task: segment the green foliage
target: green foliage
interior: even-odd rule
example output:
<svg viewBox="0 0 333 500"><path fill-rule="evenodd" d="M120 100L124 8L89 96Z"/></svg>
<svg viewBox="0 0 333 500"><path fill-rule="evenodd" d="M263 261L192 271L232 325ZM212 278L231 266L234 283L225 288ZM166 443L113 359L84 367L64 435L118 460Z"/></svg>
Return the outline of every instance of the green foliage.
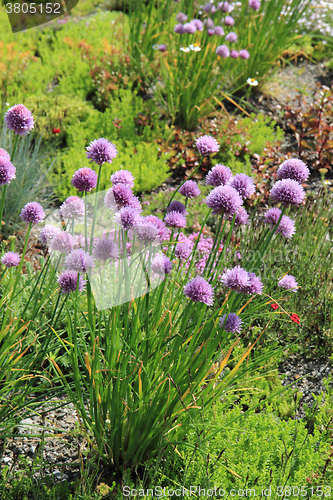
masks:
<svg viewBox="0 0 333 500"><path fill-rule="evenodd" d="M261 489L272 487L272 498L275 498L275 487L283 485L309 485L307 478L318 471L323 465L322 455L329 450L329 444L326 440L327 435L321 433L320 427L316 426L312 435L308 434L305 421L281 420L271 412L252 413L242 416L242 410L237 405L231 410L226 410L225 404L217 404L214 410L202 415L202 419L189 434L184 444L186 448L195 447L195 452L189 451L179 448L182 458L172 452L168 454L166 463L161 475L164 487L171 488L174 484L182 485L187 488L191 485L199 485L203 488L223 487L227 491L233 488L255 488L257 496ZM321 480L320 485L331 484L327 473ZM214 428L220 429L211 439L209 435ZM205 429L200 437L198 433L201 429ZM232 422L232 417L238 418Z"/></svg>

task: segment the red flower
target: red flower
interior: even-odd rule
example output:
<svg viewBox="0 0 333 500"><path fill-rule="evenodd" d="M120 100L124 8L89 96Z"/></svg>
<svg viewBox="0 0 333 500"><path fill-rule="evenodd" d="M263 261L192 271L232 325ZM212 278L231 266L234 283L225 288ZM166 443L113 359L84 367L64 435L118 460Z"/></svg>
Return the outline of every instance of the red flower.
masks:
<svg viewBox="0 0 333 500"><path fill-rule="evenodd" d="M292 321L298 324L300 323L300 319L298 315L294 313L293 313L290 318Z"/></svg>
<svg viewBox="0 0 333 500"><path fill-rule="evenodd" d="M59 134L60 133L60 129L58 128L54 128L52 131L53 134Z"/></svg>
<svg viewBox="0 0 333 500"><path fill-rule="evenodd" d="M278 304L274 303L271 304L272 309L277 310L279 308Z"/></svg>

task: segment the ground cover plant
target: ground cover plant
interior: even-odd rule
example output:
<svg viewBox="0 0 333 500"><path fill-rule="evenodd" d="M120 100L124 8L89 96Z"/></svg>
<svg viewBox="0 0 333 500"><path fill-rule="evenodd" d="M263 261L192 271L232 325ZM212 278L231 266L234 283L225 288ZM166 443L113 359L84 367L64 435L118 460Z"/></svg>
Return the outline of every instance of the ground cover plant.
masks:
<svg viewBox="0 0 333 500"><path fill-rule="evenodd" d="M299 419L301 393L281 385L278 366L291 352L309 356L332 353L331 235L330 148L331 90L323 88L315 94L312 109L281 112L284 130L295 133L295 145L284 158L278 151L285 134L275 120L253 113L247 98L289 57L321 57L328 52L316 34L313 51L308 33L297 33L299 19L308 15L313 3L257 1L200 5L196 2L146 2L139 8L136 2L117 2L118 12L101 10L90 0L60 22L13 36L6 30L1 36L0 86L4 117L0 147L0 360L0 497L7 500L56 498L81 499L124 498L124 492L153 486L157 482L168 489L195 484L207 489L222 483L225 489L254 487L272 488L272 494L281 496L276 486L283 484L285 498L299 494L290 489L296 484L306 484L306 497L319 498L332 479L331 381L326 382L326 394ZM76 439L87 444L85 455L80 454L80 478L63 482L63 465L47 463L45 438L62 439L57 428L35 426L38 450L29 457L16 452L8 460L7 445L24 439L24 419L38 415L43 422L48 411L71 401L77 416ZM306 197L304 189L315 169L320 167L322 190ZM113 9L115 4L106 2L103 8ZM170 490L163 498L175 498Z"/></svg>

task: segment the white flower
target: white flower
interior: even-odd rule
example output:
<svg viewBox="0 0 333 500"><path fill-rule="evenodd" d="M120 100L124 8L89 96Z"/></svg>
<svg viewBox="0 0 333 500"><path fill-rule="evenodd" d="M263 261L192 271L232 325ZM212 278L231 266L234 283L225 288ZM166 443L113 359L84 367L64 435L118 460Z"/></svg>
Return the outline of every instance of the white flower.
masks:
<svg viewBox="0 0 333 500"><path fill-rule="evenodd" d="M180 50L184 52L190 52L191 49L189 47L183 48L185 47L180 47Z"/></svg>
<svg viewBox="0 0 333 500"><path fill-rule="evenodd" d="M155 46L154 44L152 48L155 50L158 50L159 48L159 47L156 43Z"/></svg>
<svg viewBox="0 0 333 500"><path fill-rule="evenodd" d="M252 86L256 86L258 85L258 81L257 81L253 78L248 78L247 81L248 84Z"/></svg>
<svg viewBox="0 0 333 500"><path fill-rule="evenodd" d="M192 44L190 46L189 44L189 49L193 51L197 51L195 52L201 51L201 48L198 46L196 46Z"/></svg>

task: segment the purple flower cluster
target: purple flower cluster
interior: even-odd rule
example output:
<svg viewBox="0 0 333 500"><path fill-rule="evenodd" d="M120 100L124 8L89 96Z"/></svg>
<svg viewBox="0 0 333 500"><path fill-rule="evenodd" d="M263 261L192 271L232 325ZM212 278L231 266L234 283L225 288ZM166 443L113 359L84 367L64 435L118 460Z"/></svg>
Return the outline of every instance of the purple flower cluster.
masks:
<svg viewBox="0 0 333 500"><path fill-rule="evenodd" d="M187 244L185 243L178 243L176 246L175 251L175 255L178 259L182 261L186 261L191 254L191 250Z"/></svg>
<svg viewBox="0 0 333 500"><path fill-rule="evenodd" d="M236 174L229 182L230 186L234 188L238 192L242 199L244 199L248 198L255 193L255 187L253 182L251 178L245 174L241 173L240 174Z"/></svg>
<svg viewBox="0 0 333 500"><path fill-rule="evenodd" d="M192 254L191 261L194 257L195 261L195 265L197 273L201 274L204 270L209 256L212 250L213 246L213 239L209 237L206 238L201 234L199 241L197 242L199 236L199 232L195 232L187 236L182 233L180 233L178 241L180 242L176 246L175 253L176 257L183 261L187 259L189 255L193 252L195 244L197 243L195 254L195 256ZM188 269L190 265L190 260L186 264L186 268Z"/></svg>
<svg viewBox="0 0 333 500"><path fill-rule="evenodd" d="M84 216L85 212L85 205L84 200L76 196L69 196L59 208L59 215L64 219L68 219L73 217L78 218Z"/></svg>
<svg viewBox="0 0 333 500"><path fill-rule="evenodd" d="M84 167L75 172L71 181L72 185L80 192L89 192L97 186L97 181L98 177L97 173L93 170L86 167Z"/></svg>
<svg viewBox="0 0 333 500"><path fill-rule="evenodd" d="M117 150L114 144L104 138L100 138L91 142L87 148L87 158L96 163L100 165L104 164L105 162L112 163L112 161L117 155Z"/></svg>
<svg viewBox="0 0 333 500"><path fill-rule="evenodd" d="M296 292L298 287L298 284L295 278L291 275L286 274L286 275L281 278L283 279L280 279L277 285L282 288L286 289L287 290L291 290L294 292Z"/></svg>
<svg viewBox="0 0 333 500"><path fill-rule="evenodd" d="M200 191L198 187L196 182L192 180L188 180L180 187L179 192L181 195L189 199L192 199L199 196L201 192Z"/></svg>
<svg viewBox="0 0 333 500"><path fill-rule="evenodd" d="M69 253L73 248L74 243L74 239L72 235L69 233L65 231L60 231L60 233L57 233L52 237L50 245L50 250L53 251L57 251L61 253Z"/></svg>
<svg viewBox="0 0 333 500"><path fill-rule="evenodd" d="M296 231L295 226L295 222L287 216L283 215L280 222L276 232L280 233L284 237L290 239ZM281 215L281 210L277 208L270 208L266 213L264 217L264 222L270 225L271 230L273 230L277 223Z"/></svg>
<svg viewBox="0 0 333 500"><path fill-rule="evenodd" d="M222 185L226 185L230 180L232 178L232 174L231 170L227 167L221 164L216 164L207 175L206 178L206 185L211 185L215 187Z"/></svg>
<svg viewBox="0 0 333 500"><path fill-rule="evenodd" d="M233 269L229 269L222 275L221 280L223 285L229 288L237 293L258 294L262 294L263 285L259 277L254 274L256 273L248 272L239 266L235 266Z"/></svg>
<svg viewBox="0 0 333 500"><path fill-rule="evenodd" d="M163 254L157 254L153 259L151 265L151 269L157 274L161 275L170 273L172 269L172 264L169 258Z"/></svg>
<svg viewBox="0 0 333 500"><path fill-rule="evenodd" d="M80 273L86 273L95 266L94 259L89 253L85 253L82 249L76 249L71 252L65 259L65 265L68 270L72 271L76 271Z"/></svg>
<svg viewBox="0 0 333 500"><path fill-rule="evenodd" d="M274 201L282 203L287 206L290 205L299 206L300 203L302 203L305 197L305 193L303 187L296 181L289 178L280 180L275 184L271 190L270 194Z"/></svg>
<svg viewBox="0 0 333 500"><path fill-rule="evenodd" d="M232 187L228 185L223 186L219 186L212 190L207 197L205 201L208 207L213 209L213 214L220 214L224 213L228 216L232 215L238 211L242 204L242 199L237 191Z"/></svg>
<svg viewBox="0 0 333 500"><path fill-rule="evenodd" d="M57 280L59 284L63 294L68 294L77 290L77 284L79 292L83 291L86 284L86 280L80 274L79 279L79 285L78 282L78 272L74 271L66 271L61 274Z"/></svg>
<svg viewBox="0 0 333 500"><path fill-rule="evenodd" d="M173 211L166 214L164 220L166 226L175 230L176 229L185 228L186 226L186 217L181 213L177 211Z"/></svg>
<svg viewBox="0 0 333 500"><path fill-rule="evenodd" d="M122 169L115 172L115 173L111 175L110 180L113 184L113 185L120 184L124 184L131 188L135 187L134 186L134 179L135 179L131 172L127 170Z"/></svg>
<svg viewBox="0 0 333 500"><path fill-rule="evenodd" d="M277 172L277 179L292 179L300 184L308 179L310 172L308 168L305 163L301 160L297 159L288 159L281 164Z"/></svg>
<svg viewBox="0 0 333 500"><path fill-rule="evenodd" d="M0 148L0 157L4 157L8 159L9 160L11 160L10 155L2 148Z"/></svg>
<svg viewBox="0 0 333 500"><path fill-rule="evenodd" d="M241 328L242 322L238 315L234 313L229 313L227 318L226 319L226 314L222 316L219 320L219 326L223 328L226 332L235 333L239 333L241 332Z"/></svg>
<svg viewBox="0 0 333 500"><path fill-rule="evenodd" d="M189 298L194 302L201 302L209 306L213 305L214 299L214 294L212 286L203 278L199 276L197 276L190 281L184 288L184 295Z"/></svg>
<svg viewBox="0 0 333 500"><path fill-rule="evenodd" d="M7 268L15 267L18 266L21 260L21 258L18 253L9 251L10 252L5 253L1 259L1 263Z"/></svg>
<svg viewBox="0 0 333 500"><path fill-rule="evenodd" d="M6 185L10 184L11 180L15 179L16 177L16 170L15 166L11 163L9 155L8 155L5 151L6 155L0 155L0 186L2 185Z"/></svg>
<svg viewBox="0 0 333 500"><path fill-rule="evenodd" d="M205 136L199 137L196 141L196 146L202 156L207 156L213 153L215 153L219 151L219 146L217 142L213 137L207 135L203 135Z"/></svg>
<svg viewBox="0 0 333 500"><path fill-rule="evenodd" d="M40 232L40 238L43 245L49 245L51 241L55 235L60 233L61 229L53 225L45 225L43 229Z"/></svg>
<svg viewBox="0 0 333 500"><path fill-rule="evenodd" d="M175 211L181 213L185 216L188 214L184 205L184 204L179 201L173 200L167 208L167 213L169 213Z"/></svg>
<svg viewBox="0 0 333 500"><path fill-rule="evenodd" d="M119 209L126 207L130 207L137 210L141 212L142 208L138 198L134 196L130 187L126 184L121 183L117 183L110 188L105 197L104 202L106 206L114 210L117 207Z"/></svg>
<svg viewBox="0 0 333 500"><path fill-rule="evenodd" d="M8 128L9 129L14 131L16 135L24 136L28 134L34 127L34 119L30 111L22 104L18 104L8 109L8 110L5 116L5 122Z"/></svg>
<svg viewBox="0 0 333 500"><path fill-rule="evenodd" d="M45 214L43 209L41 205L36 202L30 202L25 205L22 210L20 214L20 216L24 222L31 223L35 225L43 221L45 217Z"/></svg>
<svg viewBox="0 0 333 500"><path fill-rule="evenodd" d="M126 230L130 229L139 224L142 218L139 211L134 208L128 207L123 207L123 208L119 210L120 211L116 213L115 218L116 223L119 224L122 228Z"/></svg>
<svg viewBox="0 0 333 500"><path fill-rule="evenodd" d="M117 259L120 253L119 250L119 246L112 239L108 238L100 238L96 243L94 247L93 254L95 258L104 262L109 259Z"/></svg>

